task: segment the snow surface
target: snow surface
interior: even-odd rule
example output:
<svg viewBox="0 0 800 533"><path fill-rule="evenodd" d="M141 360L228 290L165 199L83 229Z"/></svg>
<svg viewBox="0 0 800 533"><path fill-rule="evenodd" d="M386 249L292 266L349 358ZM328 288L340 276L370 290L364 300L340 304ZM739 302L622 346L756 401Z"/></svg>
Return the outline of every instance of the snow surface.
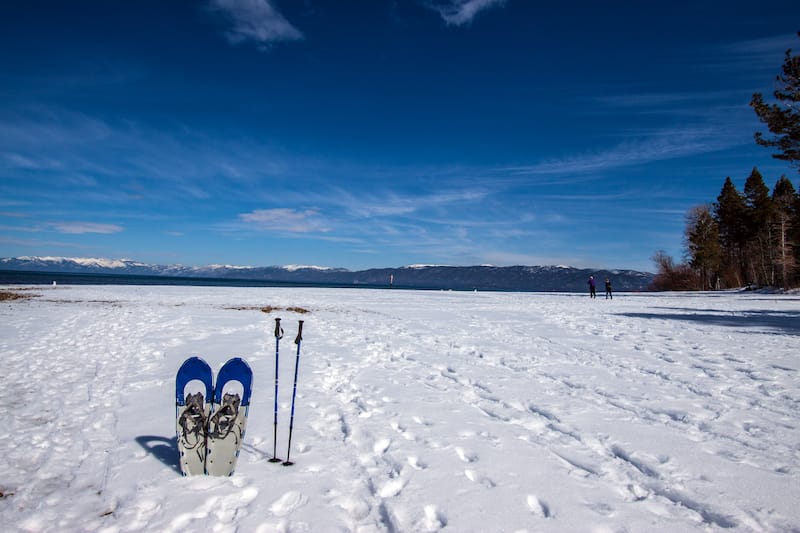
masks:
<svg viewBox="0 0 800 533"><path fill-rule="evenodd" d="M147 266L147 264L128 259L109 259L97 258L75 257L65 257L45 256L41 257L27 256L21 256L15 259L25 261L51 263L74 263L79 266L98 268L106 268L110 269L119 268L138 267ZM15 258L3 258L6 260Z"/></svg>
<svg viewBox="0 0 800 533"><path fill-rule="evenodd" d="M0 421L0 522L4 531L230 531L279 532L532 531L800 531L800 296L745 294L617 294L612 302L583 295L295 288L64 286L23 291L39 297L0 303ZM202 355L216 371L229 357L243 356L253 368L256 383L245 442L234 477L180 477L174 434L174 375L184 358ZM274 317L281 317L286 333L280 345L278 456L285 460L297 321L304 319L291 468L273 464ZM279 310L297 307L309 310L307 314Z"/></svg>
<svg viewBox="0 0 800 533"><path fill-rule="evenodd" d="M279 267L291 272L305 269L325 271L332 270L334 269L331 267L319 266L311 265L286 265Z"/></svg>

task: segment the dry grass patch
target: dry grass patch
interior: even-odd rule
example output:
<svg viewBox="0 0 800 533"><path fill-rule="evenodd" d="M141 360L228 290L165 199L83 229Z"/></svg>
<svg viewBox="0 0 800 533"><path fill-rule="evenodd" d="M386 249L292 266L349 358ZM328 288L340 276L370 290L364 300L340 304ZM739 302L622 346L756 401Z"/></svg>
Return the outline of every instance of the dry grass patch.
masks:
<svg viewBox="0 0 800 533"><path fill-rule="evenodd" d="M300 307L295 306L291 307L265 306L261 307L257 306L237 306L233 307L227 307L224 309L235 310L257 310L269 314L275 312L291 312L301 314L307 314L311 312L310 310Z"/></svg>
<svg viewBox="0 0 800 533"><path fill-rule="evenodd" d="M311 312L305 308L297 307L276 307L268 306L260 309L263 312L268 314L273 312L280 311L292 312L300 314L307 314Z"/></svg>
<svg viewBox="0 0 800 533"><path fill-rule="evenodd" d="M0 290L0 301L11 301L15 300L28 299L34 296L30 294L22 294L18 292L10 291Z"/></svg>

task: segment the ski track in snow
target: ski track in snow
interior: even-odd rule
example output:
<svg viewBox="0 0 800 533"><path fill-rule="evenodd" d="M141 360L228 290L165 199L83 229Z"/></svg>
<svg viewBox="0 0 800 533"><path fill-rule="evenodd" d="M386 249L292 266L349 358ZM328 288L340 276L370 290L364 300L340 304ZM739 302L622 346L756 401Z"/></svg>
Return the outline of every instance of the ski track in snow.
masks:
<svg viewBox="0 0 800 533"><path fill-rule="evenodd" d="M356 532L666 530L800 531L800 430L800 297L726 294L617 295L613 301L563 294L470 293L319 289L87 286L36 290L38 298L0 306L0 365L6 384L0 391L5 423L0 430L0 521L11 531L351 531ZM228 478L179 476L174 437L174 373L190 354L204 357L215 371L230 357L243 356L254 370L255 382L247 433L235 476ZM281 317L286 334L281 343L277 456L285 459L296 345L292 344L298 318L305 321L290 468L273 464L274 317ZM309 315L257 311L265 306L309 308Z"/></svg>

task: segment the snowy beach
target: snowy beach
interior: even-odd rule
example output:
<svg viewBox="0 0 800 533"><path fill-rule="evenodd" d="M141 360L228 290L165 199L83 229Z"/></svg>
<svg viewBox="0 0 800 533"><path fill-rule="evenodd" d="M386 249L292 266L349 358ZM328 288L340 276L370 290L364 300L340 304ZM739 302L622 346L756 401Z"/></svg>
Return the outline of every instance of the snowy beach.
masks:
<svg viewBox="0 0 800 533"><path fill-rule="evenodd" d="M352 532L683 531L799 531L800 517L800 295L745 294L616 294L612 301L581 294L490 293L302 288L59 286L20 289L31 298L0 302L0 410L0 522L4 531L133 531ZM231 478L180 476L175 438L174 378L180 363L191 355L202 356L215 371L232 356L246 358L255 373L255 385L246 436L236 472ZM290 467L273 464L274 319L280 316L286 333L280 344L278 458L286 454L298 320L305 320Z"/></svg>

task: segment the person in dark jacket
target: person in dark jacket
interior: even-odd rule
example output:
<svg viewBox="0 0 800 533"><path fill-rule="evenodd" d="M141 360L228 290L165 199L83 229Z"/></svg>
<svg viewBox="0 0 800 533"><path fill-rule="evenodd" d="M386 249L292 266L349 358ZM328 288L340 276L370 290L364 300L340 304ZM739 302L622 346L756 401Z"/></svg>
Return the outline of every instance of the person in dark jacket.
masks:
<svg viewBox="0 0 800 533"><path fill-rule="evenodd" d="M590 292L590 298L596 298L596 283L593 277L594 276L590 276L587 283L588 283Z"/></svg>
<svg viewBox="0 0 800 533"><path fill-rule="evenodd" d="M613 299L612 289L612 285L608 277L605 280L605 295L606 299Z"/></svg>

